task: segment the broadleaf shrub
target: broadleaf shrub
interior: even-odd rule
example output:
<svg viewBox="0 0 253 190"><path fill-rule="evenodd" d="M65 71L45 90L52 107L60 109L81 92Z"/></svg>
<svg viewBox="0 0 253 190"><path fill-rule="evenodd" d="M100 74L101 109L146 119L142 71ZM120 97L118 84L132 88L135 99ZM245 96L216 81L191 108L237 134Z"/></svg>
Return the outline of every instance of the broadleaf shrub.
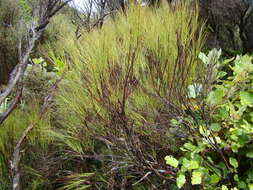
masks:
<svg viewBox="0 0 253 190"><path fill-rule="evenodd" d="M212 50L215 54L211 53L207 56L201 53L200 58L206 66L206 71L210 70L209 66L215 68L212 73L216 73L213 77L211 88L205 99L205 103L206 109L200 108L206 114L206 118L200 117L195 128L196 129L193 135L187 138L186 142L181 149L182 156L178 158L177 176L177 180L181 181L182 176L188 176L188 178L181 183L177 184L179 188L184 186L197 185L201 188L208 189L252 189L252 152L252 103L253 93L252 89L253 75L253 70L252 57L248 55L241 56L231 59L219 61L220 53L216 50ZM211 66L211 61L205 61L210 59L212 55L216 55L216 62ZM229 67L230 72L225 72L225 67Z"/></svg>

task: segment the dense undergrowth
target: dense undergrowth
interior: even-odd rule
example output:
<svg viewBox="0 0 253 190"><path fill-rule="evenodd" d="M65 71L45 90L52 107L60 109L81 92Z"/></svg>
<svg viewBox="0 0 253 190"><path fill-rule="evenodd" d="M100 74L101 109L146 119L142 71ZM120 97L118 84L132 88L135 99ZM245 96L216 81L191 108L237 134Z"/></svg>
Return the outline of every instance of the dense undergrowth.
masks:
<svg viewBox="0 0 253 190"><path fill-rule="evenodd" d="M253 74L252 57L248 55L225 59L221 56L221 51L215 49L206 54L201 52L206 36L204 25L198 15L198 6L185 4L179 4L173 7L165 6L155 9L133 6L125 13L119 13L114 20L107 20L102 29L98 29L85 33L77 40L72 37L73 30L59 30L49 45L41 47L41 52L44 59L34 59L33 64L25 76L26 93L18 109L8 118L0 129L0 189L10 189L11 184L9 162L16 140L30 123L37 124L22 146L21 175L22 189L151 189L253 189L253 174L252 163L253 155L252 138ZM53 105L43 119L39 119L39 108L49 86L58 78L59 74L64 76ZM54 27L65 27L62 16Z"/></svg>

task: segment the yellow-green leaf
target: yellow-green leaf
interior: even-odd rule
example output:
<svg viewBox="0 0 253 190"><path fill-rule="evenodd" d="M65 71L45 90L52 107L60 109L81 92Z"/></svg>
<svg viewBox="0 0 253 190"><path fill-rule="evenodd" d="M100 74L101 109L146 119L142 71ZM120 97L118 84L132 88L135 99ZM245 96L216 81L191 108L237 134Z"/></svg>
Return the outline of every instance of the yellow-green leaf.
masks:
<svg viewBox="0 0 253 190"><path fill-rule="evenodd" d="M175 168L177 168L178 164L177 158L176 160L173 156L167 156L165 157L166 163L167 164L174 167Z"/></svg>
<svg viewBox="0 0 253 190"><path fill-rule="evenodd" d="M213 105L216 105L221 103L222 101L222 99L224 95L224 91L221 89L217 89L213 91L208 95L207 102Z"/></svg>
<svg viewBox="0 0 253 190"><path fill-rule="evenodd" d="M230 164L235 168L239 167L238 166L238 163L236 159L232 157L230 157L229 160Z"/></svg>
<svg viewBox="0 0 253 190"><path fill-rule="evenodd" d="M248 184L248 186L249 190L253 190L253 184Z"/></svg>
<svg viewBox="0 0 253 190"><path fill-rule="evenodd" d="M32 59L33 63L36 64L40 64L44 62L44 60L41 56L40 58L36 58Z"/></svg>
<svg viewBox="0 0 253 190"><path fill-rule="evenodd" d="M202 173L198 171L194 171L193 170L192 175L191 181L192 185L196 185L201 184L202 178Z"/></svg>
<svg viewBox="0 0 253 190"><path fill-rule="evenodd" d="M249 158L253 158L253 152L250 152L245 155Z"/></svg>
<svg viewBox="0 0 253 190"><path fill-rule="evenodd" d="M222 190L228 190L227 186L223 185L222 186Z"/></svg>
<svg viewBox="0 0 253 190"><path fill-rule="evenodd" d="M253 106L253 93L248 92L244 91L242 91L241 93L240 91L240 96L241 104L244 105L249 106Z"/></svg>
<svg viewBox="0 0 253 190"><path fill-rule="evenodd" d="M190 161L186 159L183 159L183 165L186 169L191 170L200 168L199 167L199 163L195 160L190 160Z"/></svg>
<svg viewBox="0 0 253 190"><path fill-rule="evenodd" d="M184 174L179 174L179 175L176 180L176 181L178 188L179 188L183 187L184 183L185 185L186 179Z"/></svg>
<svg viewBox="0 0 253 190"><path fill-rule="evenodd" d="M220 178L218 175L214 174L213 173L210 177L211 179L210 183L215 184L219 182Z"/></svg>
<svg viewBox="0 0 253 190"><path fill-rule="evenodd" d="M211 129L216 132L220 131L221 127L219 123L213 123L210 125L210 129Z"/></svg>

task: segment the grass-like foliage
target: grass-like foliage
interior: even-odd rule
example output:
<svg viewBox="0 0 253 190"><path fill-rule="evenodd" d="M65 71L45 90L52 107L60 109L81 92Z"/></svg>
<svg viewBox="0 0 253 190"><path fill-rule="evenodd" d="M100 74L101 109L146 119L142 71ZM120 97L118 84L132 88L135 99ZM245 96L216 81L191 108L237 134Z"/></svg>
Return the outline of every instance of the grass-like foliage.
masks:
<svg viewBox="0 0 253 190"><path fill-rule="evenodd" d="M50 143L54 140L48 135L46 131L48 131L51 127L50 121L50 117L46 116L43 120L39 119L39 105L35 100L28 105L24 108L17 109L3 124L0 129L0 185L0 189L11 189L10 183L9 162L12 156L13 151L18 139L21 135L27 126L31 123L36 123L36 128L27 136L27 140L24 147L27 152L29 152L24 155L24 159L22 163L22 167L22 171L27 175L28 173L23 168L27 166L34 167L40 162L42 158L38 158L38 155L33 155L34 152L38 153L46 152ZM27 182L24 177L23 183L25 184ZM29 183L32 183L32 179Z"/></svg>
<svg viewBox="0 0 253 190"><path fill-rule="evenodd" d="M172 7L164 6L155 10L136 6L130 7L126 14L118 14L114 21L108 20L102 29L83 34L75 46L65 44L65 50L69 56L67 60L73 63L70 67L70 71L67 73L65 82L61 85L57 99L61 119L60 120L61 127L52 133L80 158L88 151L97 156L100 162L109 162L108 168L112 169L109 175L104 174L104 181L108 181L107 188L111 189L120 184L127 186L134 183L138 186L138 180L148 172L152 170L152 176L162 177L152 185L160 184L165 174L161 168L166 166L163 159L166 154L178 150L177 138L167 139L171 129L170 121L187 108L181 103L188 95L188 86L196 80L196 75L202 72L202 66L197 59L204 39L203 25L199 21L197 6L183 3ZM166 183L174 180L173 177L162 185L167 188ZM134 171L135 176L128 175L128 171Z"/></svg>
<svg viewBox="0 0 253 190"><path fill-rule="evenodd" d="M69 18L67 21L63 15L59 15L53 22L44 38L48 38L48 43L39 45L41 55L35 55L31 59L35 66L29 66L24 78L24 89L21 103L0 127L0 189L10 189L14 170L10 170L14 146L22 133L31 123L33 127L20 146L21 158L18 169L21 173L21 189L75 190L80 189L96 190L105 189L149 190L156 189L235 189L253 189L253 152L252 139L253 75L252 56L246 55L222 60L222 50L213 49L206 54L201 51L205 38L204 24L198 16L198 6L192 3L175 3L170 5L161 3L158 7L142 7L136 4L130 5L123 12L119 12L110 19L106 19L103 26L83 33L79 39L74 38L75 29ZM53 101L47 96L52 90L51 85L57 81L61 82L55 92ZM0 107L0 112L6 109L12 98L10 95ZM47 112L43 111L42 101L47 107Z"/></svg>

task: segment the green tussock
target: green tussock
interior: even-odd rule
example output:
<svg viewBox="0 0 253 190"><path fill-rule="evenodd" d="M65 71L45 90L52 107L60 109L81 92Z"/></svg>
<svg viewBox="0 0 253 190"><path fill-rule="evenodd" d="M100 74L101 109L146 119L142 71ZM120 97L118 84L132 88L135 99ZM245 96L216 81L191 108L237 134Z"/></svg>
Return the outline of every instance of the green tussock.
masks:
<svg viewBox="0 0 253 190"><path fill-rule="evenodd" d="M77 145L79 150L89 148L93 144L91 136L104 136L113 132L117 133L117 126L113 126L112 117L115 117L115 112L124 112L129 121L135 126L134 130L147 134L151 134L152 126L146 126L145 123L155 123L154 115L164 107L159 100L153 97L152 94L157 94L163 97L167 97L177 104L176 98L173 98L173 93L179 86L183 89L195 79L195 72L196 68L199 64L196 57L202 46L204 35L203 24L199 23L198 12L197 6L190 9L188 4L180 4L176 9L166 7L162 7L158 9L153 9L137 7L130 7L126 17L123 13L116 16L116 21L108 20L105 26L100 30L95 30L89 33L83 33L81 39L73 46L64 46L65 51L69 53L69 58L71 61L70 70L67 74L66 79L62 84L57 98L57 102L62 116L62 126L65 128L56 132L61 134L62 141L69 139Z"/></svg>
<svg viewBox="0 0 253 190"><path fill-rule="evenodd" d="M43 120L39 119L39 105L34 102L29 105L24 109L17 109L9 116L0 129L0 177L4 182L8 183L9 158L11 158L13 151L18 139L21 135L25 129L31 123L35 124L34 129L29 134L26 139L28 139L24 143L31 146L41 150L46 149L48 145L54 140L49 136L46 131L48 131L51 127L50 122L49 115L44 117ZM0 188L5 186L0 184ZM32 161L32 157L28 158Z"/></svg>

